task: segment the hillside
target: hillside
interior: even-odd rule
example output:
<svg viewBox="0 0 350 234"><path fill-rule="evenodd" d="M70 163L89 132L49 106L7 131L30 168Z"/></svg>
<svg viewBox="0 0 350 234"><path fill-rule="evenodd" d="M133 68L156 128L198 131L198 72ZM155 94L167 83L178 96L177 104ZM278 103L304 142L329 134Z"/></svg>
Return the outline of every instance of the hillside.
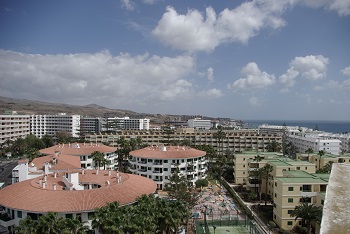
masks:
<svg viewBox="0 0 350 234"><path fill-rule="evenodd" d="M148 118L152 120L159 120L163 119L163 115L158 115L143 113L139 113L128 110L115 109L111 109L101 106L95 104L91 104L84 106L53 103L21 99L16 99L4 97L0 97L0 114L4 113L4 111L12 110L24 114L56 114L60 113L75 114L86 116L95 117L123 117L127 116L131 118Z"/></svg>

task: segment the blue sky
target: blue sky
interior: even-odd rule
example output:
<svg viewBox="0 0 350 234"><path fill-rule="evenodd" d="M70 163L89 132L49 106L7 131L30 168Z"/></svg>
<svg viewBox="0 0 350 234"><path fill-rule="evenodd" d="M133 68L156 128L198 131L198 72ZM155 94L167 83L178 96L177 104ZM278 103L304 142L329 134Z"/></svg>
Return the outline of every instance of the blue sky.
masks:
<svg viewBox="0 0 350 234"><path fill-rule="evenodd" d="M243 1L155 0L59 1L35 0L31 1L1 0L0 8L0 96L82 105L94 103L111 108L132 110L138 112L169 114L192 114L239 119L312 120L350 120L350 0L263 0Z"/></svg>

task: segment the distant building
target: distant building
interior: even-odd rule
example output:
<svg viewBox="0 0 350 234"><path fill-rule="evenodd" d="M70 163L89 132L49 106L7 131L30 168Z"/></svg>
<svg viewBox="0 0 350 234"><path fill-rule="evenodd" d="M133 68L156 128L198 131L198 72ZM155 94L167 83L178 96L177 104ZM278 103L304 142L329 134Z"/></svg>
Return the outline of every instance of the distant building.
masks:
<svg viewBox="0 0 350 234"><path fill-rule="evenodd" d="M108 118L104 119L102 131L110 131L129 130L149 130L150 123L150 119L131 119L128 117L118 118L120 117L114 117L112 118Z"/></svg>
<svg viewBox="0 0 350 234"><path fill-rule="evenodd" d="M205 179L207 167L206 152L188 147L178 146L160 146L158 147L147 147L139 150L131 151L130 154L131 158L129 159L130 165L131 163L130 169L132 173L149 178L155 181L158 189L164 189L164 184L169 183L169 179L178 167L182 176L185 176L190 182L194 183L199 179Z"/></svg>
<svg viewBox="0 0 350 234"><path fill-rule="evenodd" d="M96 133L97 134L101 133L102 130L103 118L95 117L81 117L80 120L80 131L81 135L92 134Z"/></svg>
<svg viewBox="0 0 350 234"><path fill-rule="evenodd" d="M54 136L59 132L65 132L69 133L73 137L79 137L80 133L80 115L68 115L65 113L60 113L57 115L30 115L30 130L32 134L40 138L45 135Z"/></svg>
<svg viewBox="0 0 350 234"><path fill-rule="evenodd" d="M18 138L24 138L28 135L30 134L30 116L28 115L23 115L19 114L15 111L6 111L4 114L0 115L0 144L3 143L8 140L14 141Z"/></svg>
<svg viewBox="0 0 350 234"><path fill-rule="evenodd" d="M188 127L193 128L199 130L208 130L212 127L211 120L200 119L196 118L197 119L189 119L188 122Z"/></svg>

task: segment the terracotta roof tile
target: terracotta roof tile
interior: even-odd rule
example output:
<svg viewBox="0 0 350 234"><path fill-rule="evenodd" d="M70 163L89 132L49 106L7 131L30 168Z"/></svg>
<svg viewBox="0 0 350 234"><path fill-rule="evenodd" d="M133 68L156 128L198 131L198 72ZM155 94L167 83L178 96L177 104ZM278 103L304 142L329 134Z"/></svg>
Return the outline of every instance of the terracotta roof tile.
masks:
<svg viewBox="0 0 350 234"><path fill-rule="evenodd" d="M72 212L91 211L103 206L111 202L118 201L122 205L133 203L135 199L143 194L151 194L155 192L156 188L156 183L149 179L141 176L130 174L120 173L122 180L118 185L116 178L116 173L114 170L110 176L107 171L101 170L97 176L95 170L86 170L84 176L80 171L79 178L80 183L90 183L102 185L100 188L88 190L74 190L70 191L62 190L64 184L62 180L63 173L57 173L55 178L55 174L48 174L45 189L40 185L40 180L44 181L43 176L33 179L17 183L6 187L0 191L0 205L13 209L30 211L35 212ZM53 184L56 184L56 190L53 190ZM109 180L109 185L105 182Z"/></svg>
<svg viewBox="0 0 350 234"><path fill-rule="evenodd" d="M101 144L83 143L73 143L71 144L61 144L53 146L52 147L40 150L40 153L45 154L55 154L55 152L60 152L61 154L70 155L89 155L93 153L95 151L99 151L103 153L115 152L117 149L116 147L112 147Z"/></svg>
<svg viewBox="0 0 350 234"><path fill-rule="evenodd" d="M193 148L180 146L159 146L161 147L155 146L151 146L138 150L132 151L131 150L130 155L137 157L151 159L165 159L190 158L194 158L203 156L207 155L205 151L198 150Z"/></svg>

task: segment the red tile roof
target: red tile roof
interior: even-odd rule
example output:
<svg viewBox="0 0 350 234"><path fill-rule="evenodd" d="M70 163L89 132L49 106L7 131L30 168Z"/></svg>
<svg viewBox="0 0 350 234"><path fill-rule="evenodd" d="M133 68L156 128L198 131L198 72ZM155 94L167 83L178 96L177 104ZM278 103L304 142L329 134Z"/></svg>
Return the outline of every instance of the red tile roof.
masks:
<svg viewBox="0 0 350 234"><path fill-rule="evenodd" d="M60 152L61 154L72 155L89 155L91 154L95 151L99 151L103 153L111 153L116 151L117 149L116 147L112 147L101 144L85 143L73 143L71 144L61 144L53 146L52 147L40 150L40 153L48 155L49 154L55 154L55 152Z"/></svg>
<svg viewBox="0 0 350 234"><path fill-rule="evenodd" d="M80 157L76 156L59 154L58 156L51 155L47 156L44 156L33 159L33 160L29 165L30 167L32 163L38 168L36 169L43 170L44 168L45 162L49 162L52 165L51 170L73 169L76 169L81 168L81 164ZM53 161L54 157L56 159L56 163L57 164L53 165Z"/></svg>
<svg viewBox="0 0 350 234"><path fill-rule="evenodd" d="M151 146L138 150L132 151L131 150L130 155L137 157L151 159L171 159L194 158L204 156L205 156L207 152L184 146Z"/></svg>
<svg viewBox="0 0 350 234"><path fill-rule="evenodd" d="M73 212L92 211L111 202L117 201L122 205L133 203L135 199L143 194L151 194L155 192L156 188L156 183L150 179L141 176L130 174L120 173L122 180L118 185L116 178L116 170L109 176L107 171L100 170L97 176L95 170L85 170L85 174L79 173L79 183L89 183L102 185L100 188L88 190L74 190L70 191L62 190L64 184L62 180L63 173L57 173L56 179L53 174L47 175L46 190L40 186L40 180L44 177L39 177L10 185L0 190L0 205L17 210L22 210L41 213L50 211L55 212ZM56 190L53 190L54 183L56 186Z"/></svg>

